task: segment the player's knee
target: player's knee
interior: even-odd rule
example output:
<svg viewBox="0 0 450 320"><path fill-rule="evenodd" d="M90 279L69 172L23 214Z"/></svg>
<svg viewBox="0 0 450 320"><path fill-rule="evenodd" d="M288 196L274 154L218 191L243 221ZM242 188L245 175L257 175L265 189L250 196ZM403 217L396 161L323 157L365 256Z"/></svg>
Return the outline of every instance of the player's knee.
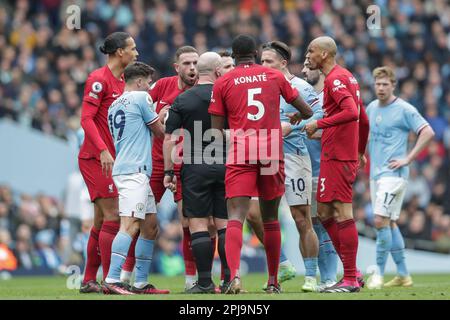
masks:
<svg viewBox="0 0 450 320"><path fill-rule="evenodd" d="M144 225L146 226L142 226L140 231L142 236L146 239L152 240L156 239L159 233L159 227L157 223L152 223L148 224Z"/></svg>
<svg viewBox="0 0 450 320"><path fill-rule="evenodd" d="M378 215L375 215L374 220L374 225L376 229L380 229L384 227L389 226L389 221L387 221L382 217Z"/></svg>
<svg viewBox="0 0 450 320"><path fill-rule="evenodd" d="M261 218L257 214L257 213L250 210L247 214L246 218L249 223L254 224L254 223L258 223Z"/></svg>
<svg viewBox="0 0 450 320"><path fill-rule="evenodd" d="M139 229L139 222L135 219L131 220L131 219L127 221L122 221L121 224L120 230L123 232L125 232L131 236L133 237L138 233Z"/></svg>
<svg viewBox="0 0 450 320"><path fill-rule="evenodd" d="M297 214L293 217L296 224L298 230L301 231L306 231L306 230L308 226L307 221L305 216L301 214Z"/></svg>

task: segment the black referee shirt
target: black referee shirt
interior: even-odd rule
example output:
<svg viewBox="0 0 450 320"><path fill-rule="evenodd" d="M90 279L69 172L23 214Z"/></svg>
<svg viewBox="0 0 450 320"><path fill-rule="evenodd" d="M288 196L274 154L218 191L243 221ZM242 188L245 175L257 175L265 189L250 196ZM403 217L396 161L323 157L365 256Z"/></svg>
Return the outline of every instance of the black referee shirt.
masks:
<svg viewBox="0 0 450 320"><path fill-rule="evenodd" d="M176 130L182 128L190 133L190 140L184 133L183 156L183 162L192 164L211 163L225 164L226 152L226 144L225 137L222 135L222 140L218 140L213 136L211 136L211 116L208 112L213 86L212 84L199 84L189 89L177 97L169 110L169 116L166 122L166 133L171 134Z"/></svg>

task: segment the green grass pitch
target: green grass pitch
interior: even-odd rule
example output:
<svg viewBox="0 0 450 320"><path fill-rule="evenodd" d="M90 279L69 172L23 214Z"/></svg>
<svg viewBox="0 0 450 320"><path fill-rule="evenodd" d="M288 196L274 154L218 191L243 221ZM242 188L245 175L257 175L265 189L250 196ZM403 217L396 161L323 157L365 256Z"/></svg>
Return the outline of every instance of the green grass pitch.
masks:
<svg viewBox="0 0 450 320"><path fill-rule="evenodd" d="M0 280L0 299L23 299L68 300L153 300L162 299L185 300L265 300L269 299L294 300L450 300L450 274L413 275L414 286L410 288L389 288L377 290L362 289L361 293L347 294L301 293L300 286L304 276L299 276L282 284L283 293L278 295L267 295L261 289L262 285L266 279L266 274L249 274L242 277L242 285L249 293L237 295L188 295L183 293L184 283L184 277L165 277L157 275L151 275L151 282L160 288L167 288L171 290L171 295L152 295L118 296L95 294L79 294L77 290L68 290L66 284L67 278L62 276L44 277L18 277L7 280ZM392 276L387 275L385 279L390 280Z"/></svg>

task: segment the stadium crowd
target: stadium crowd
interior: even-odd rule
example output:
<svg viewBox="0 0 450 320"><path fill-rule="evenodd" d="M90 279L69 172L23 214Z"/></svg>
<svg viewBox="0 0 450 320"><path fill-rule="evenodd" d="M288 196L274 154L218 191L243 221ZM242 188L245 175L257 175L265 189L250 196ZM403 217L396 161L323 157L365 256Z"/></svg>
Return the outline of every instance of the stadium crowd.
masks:
<svg viewBox="0 0 450 320"><path fill-rule="evenodd" d="M200 53L230 47L233 36L239 33L252 34L260 43L277 38L293 47L292 71L299 76L307 44L315 37L326 33L336 39L341 54L337 62L350 69L357 77L361 86L363 99L366 104L374 98L371 70L377 66L386 65L395 68L398 79L397 94L413 104L427 119L436 133L436 139L419 157L412 167L404 208L398 222L407 241L407 246L450 253L450 4L444 0L427 1L413 0L388 1L384 0L359 1L339 0L284 1L266 0L218 1L208 0L148 1L96 0L74 1L52 0L35 1L23 0L12 1L0 0L0 118L9 118L21 124L64 139L69 139L78 130L82 94L86 78L91 71L104 64L104 57L97 49L106 35L117 30L126 30L136 41L140 60L151 64L157 71L155 79L173 74L172 57L175 49L185 44L192 44ZM54 270L71 259L68 220L64 213L62 201L45 196L16 195L6 186L0 186L0 250L13 253L18 265L27 268L47 265ZM355 210L360 233L374 237L372 209L370 203L368 172L361 172L355 185ZM176 222L166 221L160 241L161 251L167 253L167 259L162 262L177 266L177 259L169 259L177 250L177 241L180 237L181 228L176 228ZM69 4L81 5L81 29L72 31L65 27L66 9ZM369 29L366 24L366 8L373 4L381 6L381 28Z"/></svg>

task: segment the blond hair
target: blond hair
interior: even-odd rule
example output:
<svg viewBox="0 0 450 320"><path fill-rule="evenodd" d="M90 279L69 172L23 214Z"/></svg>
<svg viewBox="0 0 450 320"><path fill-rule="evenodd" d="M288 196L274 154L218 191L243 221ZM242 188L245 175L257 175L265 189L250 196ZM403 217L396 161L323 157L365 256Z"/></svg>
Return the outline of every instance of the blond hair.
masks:
<svg viewBox="0 0 450 320"><path fill-rule="evenodd" d="M396 83L396 77L395 73L393 69L387 66L381 66L383 67L378 67L373 70L372 74L374 78L374 79L387 77L391 82L391 83L395 85Z"/></svg>

